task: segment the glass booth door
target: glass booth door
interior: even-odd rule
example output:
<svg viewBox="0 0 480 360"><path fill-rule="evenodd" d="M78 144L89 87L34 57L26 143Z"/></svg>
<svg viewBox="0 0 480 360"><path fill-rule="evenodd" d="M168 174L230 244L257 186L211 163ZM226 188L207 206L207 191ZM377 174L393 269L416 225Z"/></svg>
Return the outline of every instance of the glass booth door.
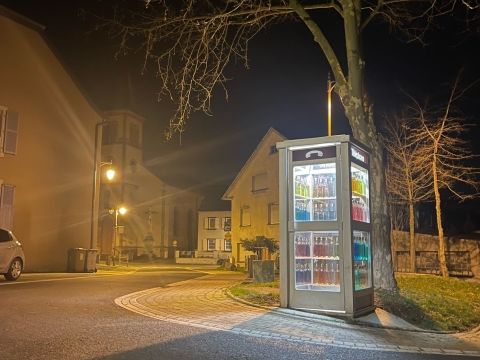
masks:
<svg viewBox="0 0 480 360"><path fill-rule="evenodd" d="M339 165L336 158L309 161L293 162L291 169L291 217L293 217L294 231L289 234L292 258L291 269L292 279L290 283L293 294L292 301L295 308L308 308L312 303L312 297L318 297L319 301L326 301L325 307L334 309L343 308L342 272L343 267L342 250L342 241L339 229L340 207L340 199L337 195L340 191L338 171Z"/></svg>

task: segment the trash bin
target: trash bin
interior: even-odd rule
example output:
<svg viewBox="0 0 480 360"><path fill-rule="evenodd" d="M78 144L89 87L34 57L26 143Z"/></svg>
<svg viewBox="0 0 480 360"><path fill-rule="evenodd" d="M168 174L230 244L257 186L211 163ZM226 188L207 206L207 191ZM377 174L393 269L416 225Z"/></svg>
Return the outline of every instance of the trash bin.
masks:
<svg viewBox="0 0 480 360"><path fill-rule="evenodd" d="M85 271L88 272L95 272L97 271L96 267L97 259L97 249L90 249L86 250L86 252L87 254L85 264Z"/></svg>
<svg viewBox="0 0 480 360"><path fill-rule="evenodd" d="M253 278L254 274L253 273L253 261L258 259L258 256L256 255L249 255L247 259L247 264L248 268L249 278Z"/></svg>
<svg viewBox="0 0 480 360"><path fill-rule="evenodd" d="M81 248L73 248L69 250L68 255L68 272L84 272L85 270L85 266L87 255L87 249Z"/></svg>

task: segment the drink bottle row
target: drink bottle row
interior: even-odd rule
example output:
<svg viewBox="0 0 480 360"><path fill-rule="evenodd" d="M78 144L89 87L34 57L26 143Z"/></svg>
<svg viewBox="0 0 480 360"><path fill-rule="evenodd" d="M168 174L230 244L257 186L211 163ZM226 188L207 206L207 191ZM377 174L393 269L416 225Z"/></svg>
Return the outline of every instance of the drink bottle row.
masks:
<svg viewBox="0 0 480 360"><path fill-rule="evenodd" d="M354 265L354 282L355 290L360 290L365 289L370 287L370 275L368 266L368 262L364 261L360 261L362 262L355 262Z"/></svg>
<svg viewBox="0 0 480 360"><path fill-rule="evenodd" d="M368 188L368 184L364 176L358 172L354 172L356 173L352 173L352 192L362 195L366 195L367 193Z"/></svg>
<svg viewBox="0 0 480 360"><path fill-rule="evenodd" d="M295 195L300 196L306 198L325 198L329 197L332 198L336 197L336 179L335 174L322 175L314 174L312 175L297 175L295 178Z"/></svg>
<svg viewBox="0 0 480 360"><path fill-rule="evenodd" d="M297 260L295 269L296 277L296 285L306 285L329 286L340 286L340 266L338 260L325 260L317 259L312 262L309 260Z"/></svg>
<svg viewBox="0 0 480 360"><path fill-rule="evenodd" d="M354 231L353 244L353 259L357 261L362 261L369 260L370 258L370 253L369 255L370 249L368 235L367 233L359 232Z"/></svg>
<svg viewBox="0 0 480 360"><path fill-rule="evenodd" d="M336 200L329 200L325 201L313 200L313 221L331 221L336 220Z"/></svg>
<svg viewBox="0 0 480 360"><path fill-rule="evenodd" d="M295 177L295 195L297 196L301 196L307 198L311 197L310 196L310 187L308 181L308 179L309 175L299 175Z"/></svg>
<svg viewBox="0 0 480 360"><path fill-rule="evenodd" d="M336 179L334 174L330 174L328 175L312 175L312 197L315 198L336 197Z"/></svg>
<svg viewBox="0 0 480 360"><path fill-rule="evenodd" d="M338 235L334 233L311 233L297 233L295 236L295 253L296 257L329 257L338 259L339 255L339 242Z"/></svg>
<svg viewBox="0 0 480 360"><path fill-rule="evenodd" d="M363 200L358 198L353 198L352 201L352 219L358 221L365 222L369 222L369 210L367 206Z"/></svg>
<svg viewBox="0 0 480 360"><path fill-rule="evenodd" d="M295 202L295 221L334 221L337 219L337 215L336 200L333 199L329 200L315 200L297 199ZM309 208L312 204L313 209ZM313 213L313 217L311 216Z"/></svg>

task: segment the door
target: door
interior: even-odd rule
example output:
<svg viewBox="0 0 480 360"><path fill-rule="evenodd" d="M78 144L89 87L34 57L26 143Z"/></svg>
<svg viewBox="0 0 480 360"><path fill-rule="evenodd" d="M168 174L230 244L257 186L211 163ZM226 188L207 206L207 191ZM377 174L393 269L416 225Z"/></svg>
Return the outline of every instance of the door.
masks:
<svg viewBox="0 0 480 360"><path fill-rule="evenodd" d="M10 264L11 260L15 254L16 246L9 232L3 229L0 229L0 271L5 272Z"/></svg>
<svg viewBox="0 0 480 360"><path fill-rule="evenodd" d="M340 153L340 146L329 146L312 149L293 150L290 155L289 180L290 187L289 192L289 233L290 275L290 297L289 302L293 308L313 309L338 312L344 310L344 291L342 283L343 273L343 258L342 253L343 243L341 227L342 214L341 207L341 196L336 196L341 192L340 179L340 165L336 155Z"/></svg>

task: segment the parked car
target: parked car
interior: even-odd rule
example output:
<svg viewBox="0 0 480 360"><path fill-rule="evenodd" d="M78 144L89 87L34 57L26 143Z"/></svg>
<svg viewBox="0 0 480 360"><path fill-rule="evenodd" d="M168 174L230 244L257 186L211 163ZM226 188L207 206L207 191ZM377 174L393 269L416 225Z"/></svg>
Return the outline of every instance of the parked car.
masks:
<svg viewBox="0 0 480 360"><path fill-rule="evenodd" d="M0 274L3 274L6 279L10 281L16 281L20 276L24 267L25 261L24 253L20 242L16 238L12 232L8 230L0 228Z"/></svg>

